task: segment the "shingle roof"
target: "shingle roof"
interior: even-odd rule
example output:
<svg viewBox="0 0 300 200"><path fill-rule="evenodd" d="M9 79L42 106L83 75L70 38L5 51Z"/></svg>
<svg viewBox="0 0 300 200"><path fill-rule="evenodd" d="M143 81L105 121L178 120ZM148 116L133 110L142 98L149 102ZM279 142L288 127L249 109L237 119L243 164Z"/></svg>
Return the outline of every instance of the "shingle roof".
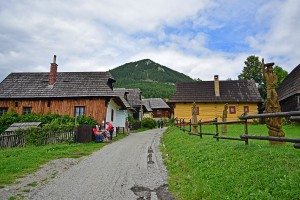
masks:
<svg viewBox="0 0 300 200"><path fill-rule="evenodd" d="M114 80L109 72L57 72L57 80L53 87L49 86L49 73L12 73L7 76L0 84L0 98L30 98L69 97L73 97L112 96L116 96L113 92L108 83L109 81L113 82Z"/></svg>
<svg viewBox="0 0 300 200"><path fill-rule="evenodd" d="M141 94L141 90L137 88L138 89L126 89L126 91L128 91L127 97L129 104L133 107L140 107L142 103L142 100L140 98Z"/></svg>
<svg viewBox="0 0 300 200"><path fill-rule="evenodd" d="M176 86L176 91L172 98L171 98L169 102L228 102L261 102L262 100L259 93L258 89L256 86L254 81L242 80L230 80L226 81L219 81L220 87L220 97L215 96L214 87L214 81L205 81L185 83L178 83Z"/></svg>
<svg viewBox="0 0 300 200"><path fill-rule="evenodd" d="M277 90L278 96L279 101L294 95L300 93L300 65L299 65L293 69L290 73L284 80L281 85Z"/></svg>
<svg viewBox="0 0 300 200"><path fill-rule="evenodd" d="M148 99L143 99L142 101L144 108L145 106L146 111L151 112L153 111L150 106L150 101L146 100Z"/></svg>
<svg viewBox="0 0 300 200"><path fill-rule="evenodd" d="M9 125L11 126L4 131L6 132L15 131L19 129L27 129L33 127L39 127L37 126L41 125L42 122L23 122L21 123L14 123L11 125Z"/></svg>
<svg viewBox="0 0 300 200"><path fill-rule="evenodd" d="M170 107L165 103L163 99L159 98L151 98L147 99L143 99L143 105L148 106L148 104L150 108L153 109L170 109Z"/></svg>
<svg viewBox="0 0 300 200"><path fill-rule="evenodd" d="M130 104L128 102L124 97L126 92L128 93L128 91L124 88L115 88L113 89L115 94L119 96L121 100L126 107L127 108L131 108Z"/></svg>

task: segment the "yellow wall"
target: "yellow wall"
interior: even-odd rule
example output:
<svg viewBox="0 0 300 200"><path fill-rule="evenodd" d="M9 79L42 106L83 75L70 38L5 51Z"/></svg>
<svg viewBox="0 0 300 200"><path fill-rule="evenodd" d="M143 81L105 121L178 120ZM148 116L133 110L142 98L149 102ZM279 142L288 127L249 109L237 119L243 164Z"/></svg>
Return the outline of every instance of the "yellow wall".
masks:
<svg viewBox="0 0 300 200"><path fill-rule="evenodd" d="M152 112L144 112L143 114L143 118L153 118L153 116Z"/></svg>
<svg viewBox="0 0 300 200"><path fill-rule="evenodd" d="M199 114L197 118L198 120L202 119L202 121L206 121L211 120L217 117L219 122L221 119L225 103L196 103L199 108ZM249 115L252 114L257 114L258 112L258 108L257 103L229 103L228 106L235 106L236 108L236 114L230 114L229 111L229 107L228 110L227 121L229 121L238 120L238 117L242 115L244 112L244 106L249 106ZM177 103L175 104L174 113L174 118L183 119L187 120L191 119L192 113L192 103Z"/></svg>

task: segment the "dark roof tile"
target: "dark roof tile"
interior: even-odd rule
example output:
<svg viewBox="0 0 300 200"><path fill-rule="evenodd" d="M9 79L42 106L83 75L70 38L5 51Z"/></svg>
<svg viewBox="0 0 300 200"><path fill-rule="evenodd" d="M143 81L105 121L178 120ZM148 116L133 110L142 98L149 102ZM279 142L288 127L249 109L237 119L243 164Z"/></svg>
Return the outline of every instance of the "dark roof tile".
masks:
<svg viewBox="0 0 300 200"><path fill-rule="evenodd" d="M109 72L57 72L57 81L53 86L49 85L49 73L12 73L7 76L0 84L0 98L39 98L72 97L85 97L112 96L116 96L113 92L108 83L109 80L114 80Z"/></svg>
<svg viewBox="0 0 300 200"><path fill-rule="evenodd" d="M278 96L279 101L280 101L296 94L300 94L300 65L299 65L293 69L290 73L284 80L281 85L277 90Z"/></svg>
<svg viewBox="0 0 300 200"><path fill-rule="evenodd" d="M259 93L254 81L242 80L230 80L226 81L219 81L220 87L220 97L215 96L214 87L214 81L205 81L185 83L178 83L176 86L176 91L172 98L171 98L169 102L261 102L262 100Z"/></svg>

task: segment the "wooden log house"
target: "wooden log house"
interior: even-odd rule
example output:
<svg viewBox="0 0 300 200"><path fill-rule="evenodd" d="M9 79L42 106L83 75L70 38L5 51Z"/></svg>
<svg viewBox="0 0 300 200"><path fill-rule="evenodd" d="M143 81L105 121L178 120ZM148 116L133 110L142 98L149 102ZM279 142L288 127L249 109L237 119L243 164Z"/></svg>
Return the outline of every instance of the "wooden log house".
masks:
<svg viewBox="0 0 300 200"><path fill-rule="evenodd" d="M23 73L10 73L0 84L0 115L10 110L13 110L20 114L36 113L41 114L53 113L63 115L68 115L74 117L85 115L96 119L99 124L106 120L107 116L107 107L110 101L114 101L118 108L126 108L126 107L118 95L113 92L113 84L115 81L109 72L57 72L56 56L55 55L53 61L50 66L50 72L39 72L31 73L27 72Z"/></svg>
<svg viewBox="0 0 300 200"><path fill-rule="evenodd" d="M298 65L298 66L294 68L284 80L278 89L277 88L278 98L281 106L281 110L285 112L294 111L299 111L300 109L300 65Z"/></svg>
<svg viewBox="0 0 300 200"><path fill-rule="evenodd" d="M214 75L214 81L204 81L185 83L178 83L176 86L176 92L168 102L174 110L174 118L189 120L191 117L191 111L193 102L195 102L197 107L198 113L197 119L204 121L211 120L215 118L221 119L225 103L228 103L228 120L238 120L241 115L246 112L249 114L258 114L258 104L262 102L262 100L254 81L244 80L233 80L219 81L218 75Z"/></svg>

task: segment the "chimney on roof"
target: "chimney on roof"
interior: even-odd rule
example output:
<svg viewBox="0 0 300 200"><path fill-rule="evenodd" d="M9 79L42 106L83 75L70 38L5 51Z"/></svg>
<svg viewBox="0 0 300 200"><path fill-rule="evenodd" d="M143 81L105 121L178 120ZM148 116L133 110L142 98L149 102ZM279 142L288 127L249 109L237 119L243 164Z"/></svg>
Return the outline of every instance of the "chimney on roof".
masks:
<svg viewBox="0 0 300 200"><path fill-rule="evenodd" d="M214 75L214 86L215 96L219 97L220 96L220 92L219 79L218 75Z"/></svg>
<svg viewBox="0 0 300 200"><path fill-rule="evenodd" d="M49 85L54 85L57 79L57 67L58 65L56 63L56 55L54 55L53 60L53 61L50 66L49 82Z"/></svg>

